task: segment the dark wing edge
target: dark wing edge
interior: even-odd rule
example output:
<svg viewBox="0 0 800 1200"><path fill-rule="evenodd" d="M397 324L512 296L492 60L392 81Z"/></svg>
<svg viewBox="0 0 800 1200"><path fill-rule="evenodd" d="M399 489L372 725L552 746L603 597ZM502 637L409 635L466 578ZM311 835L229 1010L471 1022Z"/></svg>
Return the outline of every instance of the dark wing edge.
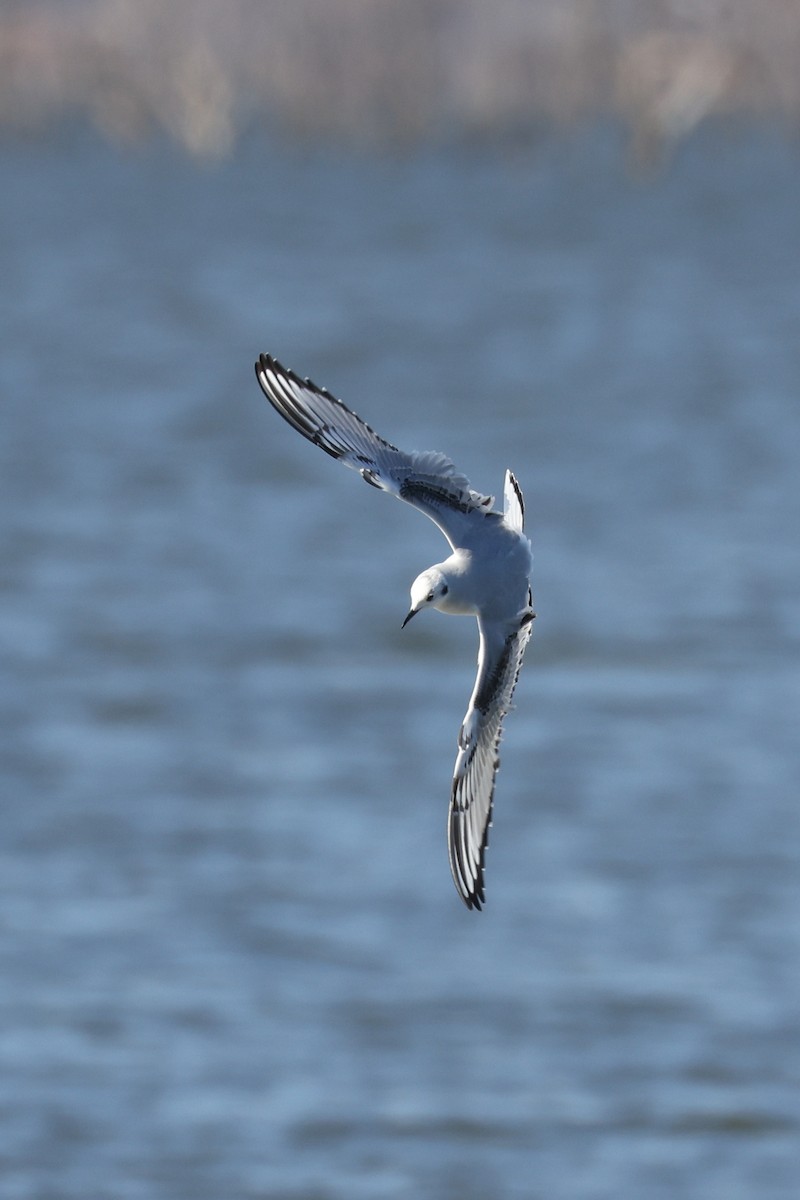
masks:
<svg viewBox="0 0 800 1200"><path fill-rule="evenodd" d="M487 661L490 652L488 640L482 629L478 677L466 716L459 735L459 745L448 813L448 849L451 872L457 891L467 908L480 910L485 902L484 872L486 851L492 819L495 782L500 763L499 750L504 719L509 710L532 629L533 612L529 609L522 615L518 628L508 634L494 663Z"/></svg>
<svg viewBox="0 0 800 1200"><path fill-rule="evenodd" d="M333 458L358 471L366 482L407 502L433 520L451 542L464 516L471 517L476 510L485 513L492 508L493 498L472 491L468 481L445 455L435 451L406 453L383 438L333 394L287 368L271 355L261 354L255 366L257 380L267 400L293 429Z"/></svg>
<svg viewBox="0 0 800 1200"><path fill-rule="evenodd" d="M384 439L331 393L307 378L302 378L270 355L261 354L255 365L256 376L263 393L276 410L296 431L337 460L350 456L361 457L364 463L374 465L374 455L368 452L380 448L402 456L403 452ZM333 416L336 421L335 428L330 420ZM358 469L357 462L352 462L353 468Z"/></svg>

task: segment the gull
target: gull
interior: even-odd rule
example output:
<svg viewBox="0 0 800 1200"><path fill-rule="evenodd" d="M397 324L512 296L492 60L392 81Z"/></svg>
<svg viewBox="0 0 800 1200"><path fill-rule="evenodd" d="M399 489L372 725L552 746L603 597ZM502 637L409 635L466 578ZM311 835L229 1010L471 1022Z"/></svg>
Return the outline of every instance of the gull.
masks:
<svg viewBox="0 0 800 1200"><path fill-rule="evenodd" d="M494 498L474 491L446 455L430 451L405 453L375 433L365 422L328 391L286 368L272 356L262 354L255 365L257 379L268 401L295 430L344 465L359 472L365 482L404 501L429 517L443 533L452 551L449 557L423 571L410 586L411 607L402 625L428 606L445 613L476 616L479 630L478 670L475 684L460 731L448 813L449 862L456 889L468 908L480 910L485 901L484 870L503 720L509 709L532 628L531 545L524 533L524 501L514 473L507 469L504 484L504 513L493 510Z"/></svg>

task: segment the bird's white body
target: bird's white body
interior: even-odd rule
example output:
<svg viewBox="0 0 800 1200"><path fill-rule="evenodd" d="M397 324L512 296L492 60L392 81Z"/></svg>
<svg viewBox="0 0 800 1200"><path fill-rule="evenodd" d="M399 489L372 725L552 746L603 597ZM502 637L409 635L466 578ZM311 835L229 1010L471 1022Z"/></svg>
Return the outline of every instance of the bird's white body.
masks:
<svg viewBox="0 0 800 1200"><path fill-rule="evenodd" d="M407 454L385 441L335 397L287 369L270 356L262 355L256 365L257 380L273 406L298 432L344 464L358 471L366 482L413 505L438 524L451 546L450 557L420 573L411 586L411 607L404 624L424 607L434 607L447 614L477 616L480 636L477 679L460 732L448 818L448 842L451 868L456 888L468 907L480 909L484 898L483 875L503 719L509 708L534 618L530 581L532 558L530 543L524 533L524 510L521 490L511 471L506 471L503 514L493 510L493 498L475 492L446 457L435 452Z"/></svg>

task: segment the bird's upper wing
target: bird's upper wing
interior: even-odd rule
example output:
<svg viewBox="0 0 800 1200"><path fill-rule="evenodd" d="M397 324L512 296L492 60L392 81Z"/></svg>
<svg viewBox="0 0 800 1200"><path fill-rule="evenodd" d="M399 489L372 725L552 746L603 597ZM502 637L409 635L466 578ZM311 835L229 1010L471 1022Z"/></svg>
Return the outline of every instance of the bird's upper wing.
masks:
<svg viewBox="0 0 800 1200"><path fill-rule="evenodd" d="M492 508L493 498L475 492L446 456L437 452L404 452L382 438L332 394L284 367L271 356L262 354L255 366L258 381L267 399L294 429L334 458L360 473L366 482L411 504L435 522L455 550L466 526L470 525L477 514L484 514Z"/></svg>
<svg viewBox="0 0 800 1200"><path fill-rule="evenodd" d="M448 841L451 870L456 887L467 907L479 909L484 901L484 860L491 820L495 779L499 763L498 749L502 731L502 721L510 708L525 649L531 636L533 612L530 608L521 613L516 627L490 625L479 618L480 644L476 682L459 736L459 750L455 766L448 820Z"/></svg>

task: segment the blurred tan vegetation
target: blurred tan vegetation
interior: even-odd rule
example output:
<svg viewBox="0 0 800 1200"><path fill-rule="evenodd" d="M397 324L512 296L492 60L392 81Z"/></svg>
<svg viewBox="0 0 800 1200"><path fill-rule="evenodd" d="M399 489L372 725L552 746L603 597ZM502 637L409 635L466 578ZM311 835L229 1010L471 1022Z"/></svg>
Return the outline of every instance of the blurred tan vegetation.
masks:
<svg viewBox="0 0 800 1200"><path fill-rule="evenodd" d="M133 142L161 129L194 155L214 157L229 153L241 132L257 122L295 136L341 138L369 144L410 144L427 140L525 135L545 125L567 125L599 116L617 117L629 128L635 157L647 161L708 117L726 114L775 114L794 126L800 114L800 0L183 0L181 0L0 0L0 124L34 132L66 117L87 117L112 140Z"/></svg>

